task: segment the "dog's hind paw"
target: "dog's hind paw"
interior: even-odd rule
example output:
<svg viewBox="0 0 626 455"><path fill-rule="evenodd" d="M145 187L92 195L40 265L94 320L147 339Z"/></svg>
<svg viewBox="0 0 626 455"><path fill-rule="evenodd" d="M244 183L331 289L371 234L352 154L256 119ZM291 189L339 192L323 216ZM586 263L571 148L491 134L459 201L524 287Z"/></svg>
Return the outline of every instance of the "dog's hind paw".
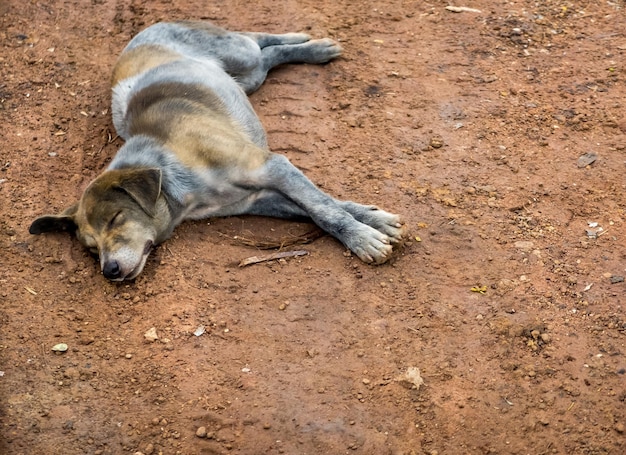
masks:
<svg viewBox="0 0 626 455"><path fill-rule="evenodd" d="M325 63L341 55L342 49L338 43L329 38L325 38L321 39L315 39L303 44L301 49L303 61L307 63L316 64Z"/></svg>

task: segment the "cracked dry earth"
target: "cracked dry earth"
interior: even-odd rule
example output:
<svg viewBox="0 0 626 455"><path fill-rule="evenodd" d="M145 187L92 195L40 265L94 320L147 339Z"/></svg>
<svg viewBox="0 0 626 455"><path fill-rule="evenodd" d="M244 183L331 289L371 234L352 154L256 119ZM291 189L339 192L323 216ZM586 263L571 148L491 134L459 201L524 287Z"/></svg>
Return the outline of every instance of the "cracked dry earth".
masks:
<svg viewBox="0 0 626 455"><path fill-rule="evenodd" d="M623 1L469 1L455 4L481 11L451 12L446 1L149 1L117 0L23 1L0 2L0 117L4 126L0 162L0 454L58 454L621 454L626 452L626 283L626 175L625 5ZM237 217L185 223L153 253L143 274L133 282L118 284L105 281L95 260L69 235L30 236L27 228L36 216L65 209L110 160L121 143L111 128L108 79L116 57L133 34L158 20L207 19L230 29L279 32L301 31L341 41L345 55L324 66L293 65L275 70L251 100L267 128L271 149L284 153L323 189L337 197L375 204L404 216L408 239L390 264L368 267L328 236L286 249L306 249L309 255L238 267L240 260L267 253L254 245L288 240L312 230L309 224L250 217ZM51 351L60 342L69 346L64 354ZM157 340L143 336L153 327Z"/></svg>

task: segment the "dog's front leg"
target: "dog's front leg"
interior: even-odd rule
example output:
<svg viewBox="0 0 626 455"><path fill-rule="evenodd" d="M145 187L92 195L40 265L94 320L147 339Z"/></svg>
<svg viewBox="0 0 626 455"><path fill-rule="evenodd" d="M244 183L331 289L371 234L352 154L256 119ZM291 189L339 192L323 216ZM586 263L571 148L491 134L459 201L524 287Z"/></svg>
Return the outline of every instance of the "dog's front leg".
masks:
<svg viewBox="0 0 626 455"><path fill-rule="evenodd" d="M401 239L402 227L399 217L370 206L364 206L355 203L338 201L323 192L318 188L284 156L273 153L257 177L259 186L280 192L304 210L316 224L339 240L362 260L369 263L383 263L391 257L392 245Z"/></svg>

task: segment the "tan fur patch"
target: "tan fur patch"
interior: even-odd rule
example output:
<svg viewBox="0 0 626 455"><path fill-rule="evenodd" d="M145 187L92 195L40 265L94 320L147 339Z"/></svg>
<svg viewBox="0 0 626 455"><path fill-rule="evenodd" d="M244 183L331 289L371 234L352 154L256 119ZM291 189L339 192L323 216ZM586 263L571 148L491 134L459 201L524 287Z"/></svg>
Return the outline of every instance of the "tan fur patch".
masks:
<svg viewBox="0 0 626 455"><path fill-rule="evenodd" d="M146 44L134 48L123 53L118 60L114 68L112 76L112 86L114 86L120 81L151 69L160 65L178 60L182 58L180 54L163 46L150 44Z"/></svg>
<svg viewBox="0 0 626 455"><path fill-rule="evenodd" d="M240 126L229 119L221 100L208 89L200 85L169 82L149 86L135 94L129 103L127 117L130 135L144 134L159 139L174 152L180 161L190 167L239 167L243 169L255 169L263 165L269 156L269 152L253 144L245 134L240 130Z"/></svg>

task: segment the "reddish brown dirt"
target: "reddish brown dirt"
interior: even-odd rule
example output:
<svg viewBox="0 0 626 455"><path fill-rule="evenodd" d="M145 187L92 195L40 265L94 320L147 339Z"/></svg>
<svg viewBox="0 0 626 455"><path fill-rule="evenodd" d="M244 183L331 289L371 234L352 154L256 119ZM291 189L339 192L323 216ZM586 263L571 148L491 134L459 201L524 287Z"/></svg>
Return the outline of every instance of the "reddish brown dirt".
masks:
<svg viewBox="0 0 626 455"><path fill-rule="evenodd" d="M626 152L624 1L467 1L482 13L445 11L446 1L158 1L107 0L41 1L2 1L0 107L4 135L0 155L0 454L405 454L621 454L626 452L626 291L625 190ZM238 268L238 261L261 253L234 237L277 240L307 231L310 225L248 217L187 223L154 252L143 274L134 282L114 285L103 278L96 262L73 237L60 234L31 237L27 228L35 216L64 209L109 161L121 143L111 128L108 79L116 56L134 33L155 21L203 17L228 28L277 32L301 31L342 41L345 56L325 66L292 66L276 69L252 100L267 128L272 149L285 153L321 187L338 197L376 204L405 216L410 237L392 264L376 267L362 264L328 236L304 246L309 256ZM412 367L419 368L425 384L416 390L395 379ZM589 151L598 154L594 164L578 168L578 158ZM603 229L595 239L586 234L591 221ZM155 327L160 340L146 342L144 332ZM70 346L64 355L51 352L58 342ZM200 324L208 328L203 336L192 335ZM195 436L199 426L207 429L207 438Z"/></svg>

